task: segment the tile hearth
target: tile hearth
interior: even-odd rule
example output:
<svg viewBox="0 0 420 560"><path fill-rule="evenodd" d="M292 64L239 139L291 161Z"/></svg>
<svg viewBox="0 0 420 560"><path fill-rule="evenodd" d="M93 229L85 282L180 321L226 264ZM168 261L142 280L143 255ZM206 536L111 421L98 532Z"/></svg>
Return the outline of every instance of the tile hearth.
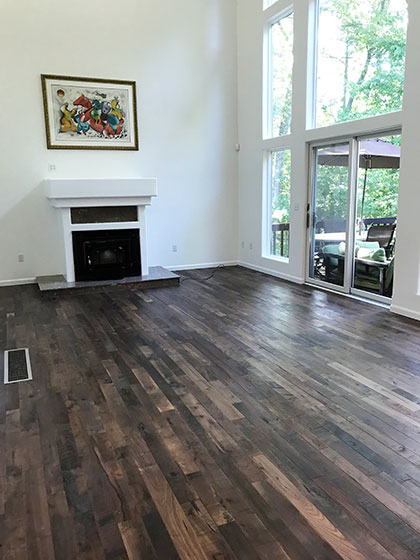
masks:
<svg viewBox="0 0 420 560"><path fill-rule="evenodd" d="M93 290L97 291L127 285L134 285L140 289L146 289L169 286L177 286L180 282L180 276L160 266L149 267L149 275L128 277L120 279L91 281L85 281L67 282L63 275L47 276L41 276L36 279L41 294L46 295L51 295L78 292L85 292Z"/></svg>

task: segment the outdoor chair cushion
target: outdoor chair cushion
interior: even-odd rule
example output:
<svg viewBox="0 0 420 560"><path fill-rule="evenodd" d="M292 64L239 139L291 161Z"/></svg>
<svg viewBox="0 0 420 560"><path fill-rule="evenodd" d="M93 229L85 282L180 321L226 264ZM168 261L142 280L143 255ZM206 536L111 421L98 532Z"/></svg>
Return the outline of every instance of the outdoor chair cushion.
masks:
<svg viewBox="0 0 420 560"><path fill-rule="evenodd" d="M381 248L373 249L358 247L356 250L356 256L360 259L386 263L386 256L385 249Z"/></svg>
<svg viewBox="0 0 420 560"><path fill-rule="evenodd" d="M375 241L366 241L356 240L355 245L357 246L355 247L370 249L375 249L380 248L380 246L379 242Z"/></svg>
<svg viewBox="0 0 420 560"><path fill-rule="evenodd" d="M338 255L336 254L341 254L339 249L340 245L341 244L328 244L323 247L323 252L329 254L333 254Z"/></svg>
<svg viewBox="0 0 420 560"><path fill-rule="evenodd" d="M381 249L378 242L369 242L356 240L355 251L355 256L359 258L381 262L386 262L386 257L384 249ZM324 254L329 256L340 255L345 255L346 245L345 241L338 244L329 244L323 247Z"/></svg>

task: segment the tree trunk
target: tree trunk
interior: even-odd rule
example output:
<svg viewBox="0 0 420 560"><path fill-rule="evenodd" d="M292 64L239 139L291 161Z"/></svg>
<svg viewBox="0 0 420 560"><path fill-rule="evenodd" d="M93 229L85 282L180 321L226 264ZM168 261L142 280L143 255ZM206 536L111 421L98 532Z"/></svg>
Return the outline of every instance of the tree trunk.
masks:
<svg viewBox="0 0 420 560"><path fill-rule="evenodd" d="M348 81L349 59L349 46L347 41L346 43L345 65L344 76L344 88L342 104L342 110L345 111L346 109L347 98L348 86Z"/></svg>
<svg viewBox="0 0 420 560"><path fill-rule="evenodd" d="M356 83L357 86L360 86L364 81L368 72L370 64L373 54L372 50L368 50L365 63L358 80ZM354 97L355 96L351 95L347 104L346 110L349 114L350 113L354 102Z"/></svg>
<svg viewBox="0 0 420 560"><path fill-rule="evenodd" d="M367 51L365 64L357 81L355 86L360 86L364 81L369 70L369 67L372 60L373 54L373 49L368 49ZM389 9L390 5L390 0L379 0L378 9L379 9L379 13L383 15L387 13ZM345 110L349 113L351 112L354 101L354 97L352 94L349 99ZM346 85L345 87L345 96L346 94ZM348 69L345 70L348 72Z"/></svg>

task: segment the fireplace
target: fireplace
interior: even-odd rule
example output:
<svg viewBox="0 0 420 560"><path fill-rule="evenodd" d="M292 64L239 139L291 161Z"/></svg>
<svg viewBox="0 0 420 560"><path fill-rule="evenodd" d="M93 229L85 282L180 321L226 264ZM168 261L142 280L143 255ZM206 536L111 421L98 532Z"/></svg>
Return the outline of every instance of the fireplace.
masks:
<svg viewBox="0 0 420 560"><path fill-rule="evenodd" d="M113 229L107 230L72 231L73 241L74 267L76 281L103 280L108 280L141 275L140 237L138 229Z"/></svg>
<svg viewBox="0 0 420 560"><path fill-rule="evenodd" d="M60 211L63 231L66 282L71 283L80 278L103 279L105 274L110 279L133 275L140 275L145 277L149 275L146 213L146 209L157 195L157 180L153 178L106 178L100 179L81 178L77 179L46 179L45 184L48 197L52 205ZM130 237L126 238L122 230L136 230L136 238ZM93 251L93 243L96 243L96 249L99 253ZM90 261L86 255L91 250ZM117 241L112 245L112 238ZM75 265L79 268L76 274Z"/></svg>

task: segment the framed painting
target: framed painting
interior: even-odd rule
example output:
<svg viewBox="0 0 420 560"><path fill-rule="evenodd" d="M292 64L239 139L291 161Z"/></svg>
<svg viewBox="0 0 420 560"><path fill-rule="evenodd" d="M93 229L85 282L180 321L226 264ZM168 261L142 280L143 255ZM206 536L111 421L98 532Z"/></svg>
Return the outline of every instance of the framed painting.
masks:
<svg viewBox="0 0 420 560"><path fill-rule="evenodd" d="M48 149L95 149L138 150L138 135L136 101L136 89L134 81L126 81L47 75L41 75L47 142Z"/></svg>

